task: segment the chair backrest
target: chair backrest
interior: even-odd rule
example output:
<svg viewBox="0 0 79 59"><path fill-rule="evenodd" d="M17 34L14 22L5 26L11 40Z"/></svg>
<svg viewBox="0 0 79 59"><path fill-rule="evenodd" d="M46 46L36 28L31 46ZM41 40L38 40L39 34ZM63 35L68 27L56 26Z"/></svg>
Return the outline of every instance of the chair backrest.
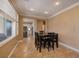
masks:
<svg viewBox="0 0 79 59"><path fill-rule="evenodd" d="M45 32L43 31L38 32L41 34L42 34Z"/></svg>
<svg viewBox="0 0 79 59"><path fill-rule="evenodd" d="M54 40L56 39L58 34L54 32L50 32L48 33L53 41Z"/></svg>
<svg viewBox="0 0 79 59"><path fill-rule="evenodd" d="M48 32L48 34L55 34L55 32Z"/></svg>
<svg viewBox="0 0 79 59"><path fill-rule="evenodd" d="M36 31L35 33L35 38L39 37L38 36L38 33Z"/></svg>

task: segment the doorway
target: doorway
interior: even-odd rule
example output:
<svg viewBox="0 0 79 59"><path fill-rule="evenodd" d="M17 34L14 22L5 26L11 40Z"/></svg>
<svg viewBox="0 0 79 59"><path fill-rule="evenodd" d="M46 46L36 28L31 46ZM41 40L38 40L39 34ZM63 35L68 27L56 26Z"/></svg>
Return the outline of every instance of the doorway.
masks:
<svg viewBox="0 0 79 59"><path fill-rule="evenodd" d="M31 22L24 22L23 29L23 37L26 38L30 36L33 36L33 23Z"/></svg>

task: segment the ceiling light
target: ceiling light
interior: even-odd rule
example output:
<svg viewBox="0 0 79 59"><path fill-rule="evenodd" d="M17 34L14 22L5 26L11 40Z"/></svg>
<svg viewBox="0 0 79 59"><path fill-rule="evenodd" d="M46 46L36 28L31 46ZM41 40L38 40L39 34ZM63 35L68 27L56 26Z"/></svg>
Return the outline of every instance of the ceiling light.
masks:
<svg viewBox="0 0 79 59"><path fill-rule="evenodd" d="M32 9L31 7L30 11L34 11L33 7Z"/></svg>
<svg viewBox="0 0 79 59"><path fill-rule="evenodd" d="M59 5L59 2L56 2L56 5Z"/></svg>
<svg viewBox="0 0 79 59"><path fill-rule="evenodd" d="M48 12L46 11L43 13L48 14Z"/></svg>

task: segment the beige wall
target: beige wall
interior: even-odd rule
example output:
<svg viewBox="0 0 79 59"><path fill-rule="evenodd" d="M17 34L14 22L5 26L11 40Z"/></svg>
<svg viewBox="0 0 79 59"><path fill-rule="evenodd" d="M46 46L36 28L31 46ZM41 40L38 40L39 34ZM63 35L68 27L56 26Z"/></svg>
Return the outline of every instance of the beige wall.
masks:
<svg viewBox="0 0 79 59"><path fill-rule="evenodd" d="M19 16L19 30L18 28L19 32L19 35L18 36L19 40L23 40L23 16Z"/></svg>
<svg viewBox="0 0 79 59"><path fill-rule="evenodd" d="M5 23L4 25L4 19L3 21L1 17L0 19L0 33L4 33L5 32L4 27ZM1 16L1 15L0 14L0 16Z"/></svg>
<svg viewBox="0 0 79 59"><path fill-rule="evenodd" d="M37 20L37 31L41 31L42 29L43 21L41 20Z"/></svg>
<svg viewBox="0 0 79 59"><path fill-rule="evenodd" d="M50 31L51 33L51 31L59 33L59 40L64 43L74 48L75 48L79 49L79 6L77 6L67 11L63 12L63 13L56 16L49 20L48 21L48 31Z"/></svg>

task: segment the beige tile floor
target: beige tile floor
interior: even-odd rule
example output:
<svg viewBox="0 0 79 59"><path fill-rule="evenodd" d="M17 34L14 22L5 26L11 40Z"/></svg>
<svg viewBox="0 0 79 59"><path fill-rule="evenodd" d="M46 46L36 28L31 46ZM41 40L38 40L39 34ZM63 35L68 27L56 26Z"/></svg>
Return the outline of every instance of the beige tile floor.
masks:
<svg viewBox="0 0 79 59"><path fill-rule="evenodd" d="M34 45L34 40L31 36L31 38L25 39L21 42L20 42L11 56L13 58L79 58L79 53L73 51L60 45L59 44L59 48L55 48L55 50L51 49L50 49L49 53L47 49L42 49L42 51L40 54L39 51L37 51Z"/></svg>

